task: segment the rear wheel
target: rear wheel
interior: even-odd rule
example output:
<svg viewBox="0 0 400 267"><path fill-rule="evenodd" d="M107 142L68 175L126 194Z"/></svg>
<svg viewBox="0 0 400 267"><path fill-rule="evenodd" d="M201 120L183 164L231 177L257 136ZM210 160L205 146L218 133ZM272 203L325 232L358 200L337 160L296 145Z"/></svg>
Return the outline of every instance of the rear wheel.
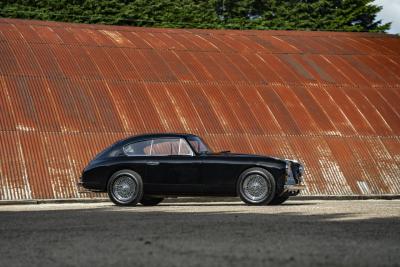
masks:
<svg viewBox="0 0 400 267"><path fill-rule="evenodd" d="M275 180L271 173L264 169L260 168L250 168L242 173L238 181L238 193L242 201L248 204L255 205L264 205L270 203L275 196L276 186Z"/></svg>
<svg viewBox="0 0 400 267"><path fill-rule="evenodd" d="M143 183L141 178L139 174L131 170L122 170L117 172L112 175L108 182L107 190L110 200L117 205L126 206L131 205L135 205L141 200L143 193Z"/></svg>
<svg viewBox="0 0 400 267"><path fill-rule="evenodd" d="M158 204L163 201L164 198L153 197L149 196L143 196L143 197L140 202L143 206L154 206Z"/></svg>

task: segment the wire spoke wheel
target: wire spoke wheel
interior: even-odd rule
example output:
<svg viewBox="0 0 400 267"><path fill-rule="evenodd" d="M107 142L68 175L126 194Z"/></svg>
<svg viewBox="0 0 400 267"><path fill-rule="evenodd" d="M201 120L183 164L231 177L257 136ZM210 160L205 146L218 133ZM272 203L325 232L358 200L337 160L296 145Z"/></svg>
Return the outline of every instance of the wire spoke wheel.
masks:
<svg viewBox="0 0 400 267"><path fill-rule="evenodd" d="M123 202L128 202L132 200L136 196L137 192L137 184L135 180L131 177L127 175L122 175L115 179L115 180L112 186L112 193L113 195L118 201Z"/></svg>
<svg viewBox="0 0 400 267"><path fill-rule="evenodd" d="M252 201L256 202L264 200L268 194L269 188L268 184L265 178L262 176L258 174L251 174L244 179L243 184L243 192L246 198L247 198Z"/></svg>

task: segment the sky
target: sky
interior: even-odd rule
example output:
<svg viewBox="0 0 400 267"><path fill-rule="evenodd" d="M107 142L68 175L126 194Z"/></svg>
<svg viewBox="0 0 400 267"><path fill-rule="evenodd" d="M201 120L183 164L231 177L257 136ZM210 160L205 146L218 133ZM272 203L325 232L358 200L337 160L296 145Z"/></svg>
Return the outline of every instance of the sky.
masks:
<svg viewBox="0 0 400 267"><path fill-rule="evenodd" d="M374 0L374 4L381 6L383 6L383 8L377 17L378 20L382 20L384 22L392 22L391 29L387 32L389 33L396 34L400 34L400 0Z"/></svg>

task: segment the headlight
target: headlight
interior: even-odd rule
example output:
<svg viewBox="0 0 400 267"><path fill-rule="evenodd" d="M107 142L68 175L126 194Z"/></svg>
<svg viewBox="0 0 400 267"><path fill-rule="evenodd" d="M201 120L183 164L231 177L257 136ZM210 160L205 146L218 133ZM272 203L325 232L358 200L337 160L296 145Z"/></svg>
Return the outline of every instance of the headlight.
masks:
<svg viewBox="0 0 400 267"><path fill-rule="evenodd" d="M286 173L289 173L291 170L291 163L288 159L286 162Z"/></svg>
<svg viewBox="0 0 400 267"><path fill-rule="evenodd" d="M304 173L304 166L300 164L299 169L299 174L302 176Z"/></svg>

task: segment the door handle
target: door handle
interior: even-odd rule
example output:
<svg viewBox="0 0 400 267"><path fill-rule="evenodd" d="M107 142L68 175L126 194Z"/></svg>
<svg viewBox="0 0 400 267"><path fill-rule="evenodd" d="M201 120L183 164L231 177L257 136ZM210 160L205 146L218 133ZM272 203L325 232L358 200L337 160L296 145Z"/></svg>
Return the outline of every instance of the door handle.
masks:
<svg viewBox="0 0 400 267"><path fill-rule="evenodd" d="M159 162L151 161L146 163L148 165L159 165Z"/></svg>

